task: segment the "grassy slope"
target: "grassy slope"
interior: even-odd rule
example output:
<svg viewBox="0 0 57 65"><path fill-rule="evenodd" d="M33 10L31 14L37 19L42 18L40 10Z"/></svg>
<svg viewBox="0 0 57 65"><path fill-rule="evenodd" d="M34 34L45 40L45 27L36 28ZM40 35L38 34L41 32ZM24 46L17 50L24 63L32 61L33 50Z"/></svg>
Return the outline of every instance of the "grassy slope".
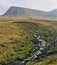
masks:
<svg viewBox="0 0 57 65"><path fill-rule="evenodd" d="M49 58L44 61L36 64L34 65L57 65L57 55L53 56L47 57Z"/></svg>
<svg viewBox="0 0 57 65"><path fill-rule="evenodd" d="M57 55L53 55L55 56L49 56L48 59L45 60L41 62L35 63L32 61L29 62L25 65L57 65Z"/></svg>
<svg viewBox="0 0 57 65"><path fill-rule="evenodd" d="M33 48L33 44L31 40L32 40L32 37L27 33L28 31L39 32L47 30L55 30L56 32L57 28L56 29L57 25L55 24L54 23L54 22L49 22L49 20L44 20L40 18L38 19L34 18L30 18L29 16L29 18L15 17L0 17L0 62L7 64L8 63L12 61L17 58L18 58L22 59L26 57L26 55L28 55L30 50ZM52 21L52 19L50 20ZM57 23L56 21L55 23Z"/></svg>

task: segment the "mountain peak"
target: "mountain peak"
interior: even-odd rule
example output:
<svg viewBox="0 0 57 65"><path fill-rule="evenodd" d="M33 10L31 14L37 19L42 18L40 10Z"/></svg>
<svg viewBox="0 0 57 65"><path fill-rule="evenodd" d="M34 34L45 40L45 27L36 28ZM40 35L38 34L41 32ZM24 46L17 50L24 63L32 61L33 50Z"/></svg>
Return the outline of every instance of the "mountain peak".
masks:
<svg viewBox="0 0 57 65"><path fill-rule="evenodd" d="M9 8L4 15L5 16L37 16L50 17L57 17L57 9L53 10L49 12L38 10L31 9L27 8L19 7L13 6Z"/></svg>
<svg viewBox="0 0 57 65"><path fill-rule="evenodd" d="M57 9L53 9L55 10L52 10L52 12L57 12Z"/></svg>

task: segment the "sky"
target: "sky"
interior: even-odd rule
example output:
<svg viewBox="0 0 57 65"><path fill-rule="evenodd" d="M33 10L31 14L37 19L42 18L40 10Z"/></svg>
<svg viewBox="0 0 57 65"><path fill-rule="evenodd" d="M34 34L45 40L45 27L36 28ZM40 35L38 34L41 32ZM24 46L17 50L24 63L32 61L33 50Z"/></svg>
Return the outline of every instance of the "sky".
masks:
<svg viewBox="0 0 57 65"><path fill-rule="evenodd" d="M28 8L35 9L39 10L48 11L55 9L57 9L57 0L0 0L0 15L4 14L8 9L9 8L12 6L15 6Z"/></svg>

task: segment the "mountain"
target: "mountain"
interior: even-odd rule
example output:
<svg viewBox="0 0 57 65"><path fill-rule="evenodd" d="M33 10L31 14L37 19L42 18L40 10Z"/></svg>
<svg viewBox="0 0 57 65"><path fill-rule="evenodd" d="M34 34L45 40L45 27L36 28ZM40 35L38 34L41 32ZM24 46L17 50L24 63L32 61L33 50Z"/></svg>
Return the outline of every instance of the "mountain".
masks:
<svg viewBox="0 0 57 65"><path fill-rule="evenodd" d="M57 9L50 11L44 11L31 9L21 7L17 7L13 6L11 7L7 10L3 16L38 16L51 17L57 17Z"/></svg>
<svg viewBox="0 0 57 65"><path fill-rule="evenodd" d="M53 17L57 17L57 9L53 10L48 13L48 16Z"/></svg>

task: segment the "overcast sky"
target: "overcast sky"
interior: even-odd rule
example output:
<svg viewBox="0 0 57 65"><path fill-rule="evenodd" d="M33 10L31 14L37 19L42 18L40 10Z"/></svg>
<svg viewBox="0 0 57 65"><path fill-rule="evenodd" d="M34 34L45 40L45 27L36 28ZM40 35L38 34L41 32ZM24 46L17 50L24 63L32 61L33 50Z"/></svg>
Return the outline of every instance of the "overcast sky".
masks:
<svg viewBox="0 0 57 65"><path fill-rule="evenodd" d="M55 9L57 9L57 0L0 0L0 15L4 13L10 6L15 6L22 7L35 9L47 11Z"/></svg>

